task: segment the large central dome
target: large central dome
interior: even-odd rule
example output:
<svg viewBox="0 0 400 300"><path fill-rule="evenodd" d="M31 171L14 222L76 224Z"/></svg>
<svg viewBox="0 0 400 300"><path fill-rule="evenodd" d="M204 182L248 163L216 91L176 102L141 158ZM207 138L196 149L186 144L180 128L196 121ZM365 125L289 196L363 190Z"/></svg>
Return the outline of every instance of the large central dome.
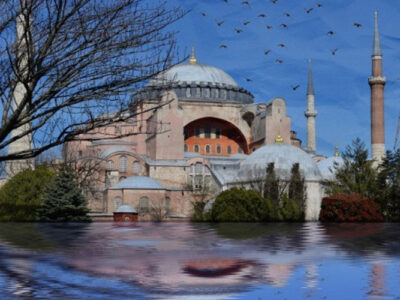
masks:
<svg viewBox="0 0 400 300"><path fill-rule="evenodd" d="M193 63L184 63L177 65L162 73L152 80L150 85L154 85L163 84L164 82L189 83L203 83L215 85L225 85L234 87L238 87L238 85L232 77L220 69L213 66L203 64Z"/></svg>
<svg viewBox="0 0 400 300"><path fill-rule="evenodd" d="M244 104L253 103L253 95L245 89L239 86L233 78L222 70L216 67L204 64L199 64L194 56L194 52L192 49L192 56L188 62L179 64L159 74L152 79L140 95L141 99L160 99L164 90L173 89L178 97L179 101L199 102L220 103L237 103Z"/></svg>

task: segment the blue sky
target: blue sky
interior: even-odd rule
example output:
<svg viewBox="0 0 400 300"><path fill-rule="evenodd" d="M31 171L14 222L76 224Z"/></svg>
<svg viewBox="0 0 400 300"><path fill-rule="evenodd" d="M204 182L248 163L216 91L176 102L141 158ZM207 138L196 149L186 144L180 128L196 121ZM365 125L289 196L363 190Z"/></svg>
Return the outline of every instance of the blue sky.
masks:
<svg viewBox="0 0 400 300"><path fill-rule="evenodd" d="M386 145L387 149L393 148L400 106L400 56L398 51L400 44L400 0L278 0L275 5L269 0L249 0L250 6L242 4L243 0L228 0L228 4L221 0L169 0L168 4L181 6L192 11L184 18L173 26L178 31L177 38L182 54L189 54L191 45L195 46L197 59L201 63L213 65L222 69L232 76L240 85L253 93L257 102L268 102L275 97L283 97L287 103L287 113L292 119L292 127L305 144L306 140L306 119L304 115L306 104L306 90L308 66L308 58L312 59L317 112L317 152L331 157L336 143L341 151L358 136L370 147L370 89L367 80L371 72L371 60L373 33L374 10L378 10L384 73L387 79L385 90L385 113ZM237 34L233 28L242 29L243 33ZM275 63L276 59L284 60L283 64ZM225 21L221 26L217 26L216 21ZM227 49L218 48L222 44L228 45ZM272 50L268 55L263 55L266 49ZM291 86L301 85L295 92ZM354 26L354 22L362 24L360 28ZM304 9L314 8L309 14ZM259 14L266 14L265 18L258 17ZM285 48L278 47L280 43L285 44ZM242 24L246 21L251 21L247 26ZM330 52L337 48L335 56ZM286 24L288 28L283 28L280 24ZM326 34L332 30L334 35ZM251 83L245 80L250 77ZM317 2L323 6L317 7ZM273 28L268 30L267 25Z"/></svg>

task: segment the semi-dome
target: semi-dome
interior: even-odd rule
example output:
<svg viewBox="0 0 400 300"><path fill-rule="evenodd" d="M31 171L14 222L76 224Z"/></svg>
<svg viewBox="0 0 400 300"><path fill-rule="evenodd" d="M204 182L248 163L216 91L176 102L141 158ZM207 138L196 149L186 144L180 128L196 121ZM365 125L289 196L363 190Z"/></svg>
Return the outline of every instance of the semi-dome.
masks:
<svg viewBox="0 0 400 300"><path fill-rule="evenodd" d="M150 85L155 85L164 84L165 82L186 83L201 83L201 82L213 85L225 85L234 87L238 87L238 85L232 77L222 70L213 66L209 65L194 63L183 63L175 66L160 74L153 79L150 83Z"/></svg>
<svg viewBox="0 0 400 300"><path fill-rule="evenodd" d="M317 165L324 180L333 180L335 177L335 164L339 167L343 166L344 162L343 158L339 156L333 156L328 158L317 163Z"/></svg>
<svg viewBox="0 0 400 300"><path fill-rule="evenodd" d="M321 180L321 175L317 165L310 156L306 152L299 148L294 146L277 143L264 146L252 153L242 164L238 173L238 179L245 182L264 178L266 174L266 169L269 163L274 163L274 167L277 177L284 179L290 179L292 165L299 162L300 172L305 179L306 180Z"/></svg>
<svg viewBox="0 0 400 300"><path fill-rule="evenodd" d="M132 189L151 190L161 190L166 188L163 186L156 180L146 176L132 176L134 177L129 177L120 181L118 184L110 188L111 189Z"/></svg>

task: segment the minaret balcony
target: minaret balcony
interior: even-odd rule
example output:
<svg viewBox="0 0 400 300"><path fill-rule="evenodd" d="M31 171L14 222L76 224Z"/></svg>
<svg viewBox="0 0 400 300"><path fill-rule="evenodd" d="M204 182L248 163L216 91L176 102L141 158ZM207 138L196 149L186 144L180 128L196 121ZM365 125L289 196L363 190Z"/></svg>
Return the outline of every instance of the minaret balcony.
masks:
<svg viewBox="0 0 400 300"><path fill-rule="evenodd" d="M386 77L382 76L376 76L374 77L370 77L369 76L368 81L370 85L376 84L380 84L384 85L386 82Z"/></svg>
<svg viewBox="0 0 400 300"><path fill-rule="evenodd" d="M311 110L306 110L304 113L304 114L307 118L310 117L315 117L317 116L317 112L316 110L310 111Z"/></svg>

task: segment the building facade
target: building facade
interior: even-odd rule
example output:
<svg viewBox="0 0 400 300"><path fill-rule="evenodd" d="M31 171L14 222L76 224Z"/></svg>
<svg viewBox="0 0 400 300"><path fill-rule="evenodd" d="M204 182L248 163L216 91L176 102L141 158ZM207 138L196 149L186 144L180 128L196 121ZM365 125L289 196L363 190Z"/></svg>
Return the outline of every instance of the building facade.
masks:
<svg viewBox="0 0 400 300"><path fill-rule="evenodd" d="M68 143L64 148L65 160L76 160L95 159L99 160L97 178L89 196L91 209L93 213L109 215L115 211L122 205L131 205L139 214L139 219L152 219L151 212L164 210L164 217L173 218L183 218L191 216L194 201L207 201L215 197L220 191L235 186L246 186L252 181L262 180L267 164L273 161L276 169L285 174L290 171L293 163L300 162L300 169L307 182L308 198L308 210L307 219L312 220L317 219L321 197L319 182L321 178L316 161L322 157L315 154L315 120L310 128L310 141L304 149L292 128L291 119L286 113L286 101L281 98L275 98L265 103L255 102L252 94L237 84L233 78L223 71L215 67L198 63L193 53L189 62L177 65L152 79L139 95L132 99L132 119L94 132L103 139L95 141L79 141ZM312 79L310 70L306 114L308 121L316 116ZM255 161L260 172L258 179L249 173L249 168ZM127 135L116 139L109 137ZM284 153L285 157L281 157L279 153Z"/></svg>

